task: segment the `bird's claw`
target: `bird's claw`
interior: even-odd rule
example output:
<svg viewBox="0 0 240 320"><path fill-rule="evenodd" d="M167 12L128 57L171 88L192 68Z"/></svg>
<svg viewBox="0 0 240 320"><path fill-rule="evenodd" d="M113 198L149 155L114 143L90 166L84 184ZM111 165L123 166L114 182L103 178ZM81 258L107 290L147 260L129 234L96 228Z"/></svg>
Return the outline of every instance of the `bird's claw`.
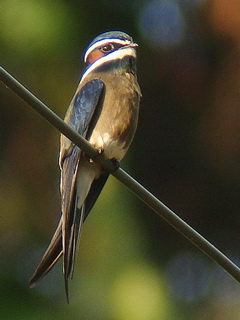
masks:
<svg viewBox="0 0 240 320"><path fill-rule="evenodd" d="M110 160L113 164L113 169L111 169L111 172L114 172L118 170L120 166L120 162L116 159L110 159ZM97 157L103 155L104 153L104 149L98 148L99 149L95 149L99 152L96 154L97 155L89 159L89 162L92 163L94 162Z"/></svg>
<svg viewBox="0 0 240 320"><path fill-rule="evenodd" d="M97 155L89 159L89 162L92 163L94 162L94 159L100 155L102 155L104 153L104 149L100 148L96 148L96 149L98 153L96 154Z"/></svg>
<svg viewBox="0 0 240 320"><path fill-rule="evenodd" d="M119 161L115 159L111 159L112 162L115 168L114 167L114 171L117 171L120 167L120 162Z"/></svg>

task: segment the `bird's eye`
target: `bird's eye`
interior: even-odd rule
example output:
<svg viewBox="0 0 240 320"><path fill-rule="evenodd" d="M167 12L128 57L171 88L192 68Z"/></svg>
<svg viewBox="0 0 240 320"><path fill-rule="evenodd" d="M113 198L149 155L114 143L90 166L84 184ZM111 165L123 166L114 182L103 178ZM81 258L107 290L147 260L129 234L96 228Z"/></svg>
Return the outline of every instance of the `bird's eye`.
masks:
<svg viewBox="0 0 240 320"><path fill-rule="evenodd" d="M114 49L114 45L112 44L108 44L103 46L99 49L104 53L106 53L112 51Z"/></svg>

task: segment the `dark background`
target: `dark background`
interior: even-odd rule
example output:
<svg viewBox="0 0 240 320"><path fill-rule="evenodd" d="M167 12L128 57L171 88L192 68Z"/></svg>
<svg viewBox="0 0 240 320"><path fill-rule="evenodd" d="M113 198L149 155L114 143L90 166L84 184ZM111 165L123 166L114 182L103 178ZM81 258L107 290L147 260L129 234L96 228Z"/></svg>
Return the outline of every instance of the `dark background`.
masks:
<svg viewBox="0 0 240 320"><path fill-rule="evenodd" d="M121 166L215 245L236 262L240 262L239 244L240 238L240 161L240 5L238 0L164 0L74 1L6 0L1 4L0 19L0 48L1 64L5 68L59 115L63 117L76 88L83 65L82 58L85 48L96 35L109 30L121 30L130 34L138 44L138 78L143 93L138 130L131 148ZM70 286L70 307L66 303L60 263L36 289L28 289L27 282L49 243L59 217L60 211L58 186L59 182L58 155L59 133L36 114L8 89L0 85L0 269L0 310L2 319L37 319L172 320L218 320L225 319L238 320L240 316L240 286L191 244L114 179L110 178L94 209L84 225L74 276Z"/></svg>

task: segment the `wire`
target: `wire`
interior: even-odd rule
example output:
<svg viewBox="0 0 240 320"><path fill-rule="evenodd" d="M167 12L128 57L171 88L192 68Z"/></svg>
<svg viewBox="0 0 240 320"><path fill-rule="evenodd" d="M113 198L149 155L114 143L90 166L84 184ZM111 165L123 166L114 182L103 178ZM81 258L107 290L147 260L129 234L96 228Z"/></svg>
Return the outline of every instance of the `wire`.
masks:
<svg viewBox="0 0 240 320"><path fill-rule="evenodd" d="M92 160L99 162L104 169L110 173L121 182L141 200L186 238L208 256L218 264L235 279L240 283L240 270L237 265L233 263L230 259L219 250L189 225L158 199L120 167L119 168L110 160L105 158L104 153L100 154L98 152L92 145L68 125L50 109L29 91L5 70L0 66L0 80L18 96L37 112L52 125L71 140L89 156Z"/></svg>

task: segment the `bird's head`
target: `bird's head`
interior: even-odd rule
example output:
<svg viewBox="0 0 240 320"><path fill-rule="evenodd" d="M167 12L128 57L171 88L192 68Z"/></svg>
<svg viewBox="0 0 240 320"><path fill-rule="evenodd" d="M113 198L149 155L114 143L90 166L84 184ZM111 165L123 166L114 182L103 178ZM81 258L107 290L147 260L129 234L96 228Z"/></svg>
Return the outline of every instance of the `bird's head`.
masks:
<svg viewBox="0 0 240 320"><path fill-rule="evenodd" d="M119 31L111 31L102 34L96 37L90 44L87 48L84 57L84 61L87 67L86 73L88 74L89 72L101 70L108 70L119 65L118 62L127 61L131 60L135 69L136 49L137 45L129 35L123 32ZM125 64L121 64L122 66Z"/></svg>

